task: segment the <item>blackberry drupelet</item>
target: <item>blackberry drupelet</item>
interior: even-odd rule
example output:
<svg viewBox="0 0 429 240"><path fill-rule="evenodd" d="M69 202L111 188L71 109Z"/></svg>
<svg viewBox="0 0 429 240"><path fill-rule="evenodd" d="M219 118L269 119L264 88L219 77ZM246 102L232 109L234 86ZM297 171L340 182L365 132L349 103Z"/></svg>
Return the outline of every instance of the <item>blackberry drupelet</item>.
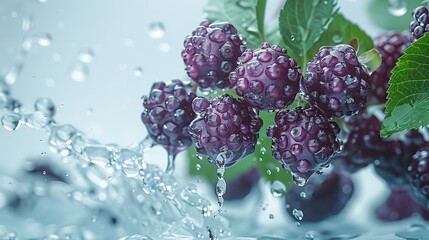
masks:
<svg viewBox="0 0 429 240"><path fill-rule="evenodd" d="M416 40L421 37L427 32L429 32L429 9L423 6L420 6L413 10L412 14L413 20L410 24L410 32L415 40Z"/></svg>

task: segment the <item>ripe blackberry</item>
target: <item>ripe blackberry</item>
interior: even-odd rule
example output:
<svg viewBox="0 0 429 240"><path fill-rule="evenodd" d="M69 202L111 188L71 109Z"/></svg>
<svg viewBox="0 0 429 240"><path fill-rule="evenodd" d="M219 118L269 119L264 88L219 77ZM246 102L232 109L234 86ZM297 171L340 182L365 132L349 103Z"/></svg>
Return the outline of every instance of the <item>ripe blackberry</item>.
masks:
<svg viewBox="0 0 429 240"><path fill-rule="evenodd" d="M202 90L225 89L231 87L228 77L231 71L235 69L237 65L237 58L241 55L245 48L234 26L226 22L216 22L211 24L207 21L203 21L197 29L192 32L192 35L187 36L184 42L184 49L181 54L184 62L186 66L186 70L189 77L195 81Z"/></svg>
<svg viewBox="0 0 429 240"><path fill-rule="evenodd" d="M292 185L286 194L286 204L288 204L287 212L294 218L293 209L300 210L303 212L302 222L316 222L321 221L329 217L336 215L342 211L354 193L354 185L350 177L344 174L333 172L327 175L318 175L309 180L308 184L302 187L296 185ZM305 194L305 198L301 196L303 191Z"/></svg>
<svg viewBox="0 0 429 240"><path fill-rule="evenodd" d="M420 6L413 10L412 14L413 20L410 24L410 31L415 40L421 37L427 32L429 32L429 9L423 6Z"/></svg>
<svg viewBox="0 0 429 240"><path fill-rule="evenodd" d="M384 221L395 221L404 219L409 217L414 214L419 213L423 209L414 199L411 195L409 190L405 188L394 188L391 192L385 202L376 208L375 213L377 218Z"/></svg>
<svg viewBox="0 0 429 240"><path fill-rule="evenodd" d="M254 152L256 143L259 135L258 133L262 125L262 120L257 115L257 111L251 107L241 99L236 99L227 94L225 94L215 98L210 102L206 99L202 97L198 97L193 101L192 106L193 110L199 115L189 126L189 131L195 144L196 149L199 154L207 155L210 162L218 166L230 166L240 159Z"/></svg>
<svg viewBox="0 0 429 240"><path fill-rule="evenodd" d="M429 148L426 147L417 152L407 163L407 175L413 194L416 198L424 207L429 208L429 152Z"/></svg>
<svg viewBox="0 0 429 240"><path fill-rule="evenodd" d="M332 164L337 168L353 173L365 167L376 160L380 158L385 151L386 144L379 134L381 123L375 116L366 114L357 114L344 120L350 131L342 151L336 154L332 159Z"/></svg>
<svg viewBox="0 0 429 240"><path fill-rule="evenodd" d="M392 69L395 67L398 60L400 56L402 56L404 50L410 46L411 42L410 34L406 33L389 32L377 36L374 40L374 44L376 49L380 52L382 59L381 66L377 70L372 73L370 80L372 87L370 91L370 95L374 103L386 103L387 97L388 82L390 78Z"/></svg>
<svg viewBox="0 0 429 240"><path fill-rule="evenodd" d="M369 80L369 74L366 66L362 65L358 60L355 49L348 45L343 44L330 47L322 47L311 62L307 63L307 73L302 84L302 89L309 101L313 106L318 108L329 118L338 117L342 117L346 115L352 115L358 112L366 104L368 92L371 87Z"/></svg>
<svg viewBox="0 0 429 240"><path fill-rule="evenodd" d="M256 167L252 167L250 170L228 182L228 187L226 192L223 196L225 200L234 200L241 199L245 197L251 192L252 188L256 185L260 178L260 175L258 170Z"/></svg>
<svg viewBox="0 0 429 240"><path fill-rule="evenodd" d="M255 50L247 49L238 60L238 67L230 74L229 79L234 86L238 95L243 97L245 101L254 107L260 110L270 110L283 109L292 103L299 90L299 85L302 78L301 72L294 59L289 57L286 50L276 45L270 47L269 43L263 43L260 48Z"/></svg>
<svg viewBox="0 0 429 240"><path fill-rule="evenodd" d="M192 143L191 137L188 131L188 126L195 117L196 115L192 110L191 104L196 95L193 93L188 93L186 90L186 86L179 80L173 80L171 83L157 82L153 84L150 93L142 98L144 109L141 115L142 121L146 127L149 135L155 143L162 145L171 155L175 155L179 152L189 147Z"/></svg>
<svg viewBox="0 0 429 240"><path fill-rule="evenodd" d="M339 128L337 124L333 122L328 122L324 116L319 113L316 109L303 109L299 107L295 109L277 112L275 118L276 126L269 126L267 130L267 135L272 138L272 148L274 158L281 162L284 168L289 169L293 174L296 182L303 184L314 172L321 171L323 167L327 167L329 164L333 155L339 150L341 143L336 137L339 132Z"/></svg>

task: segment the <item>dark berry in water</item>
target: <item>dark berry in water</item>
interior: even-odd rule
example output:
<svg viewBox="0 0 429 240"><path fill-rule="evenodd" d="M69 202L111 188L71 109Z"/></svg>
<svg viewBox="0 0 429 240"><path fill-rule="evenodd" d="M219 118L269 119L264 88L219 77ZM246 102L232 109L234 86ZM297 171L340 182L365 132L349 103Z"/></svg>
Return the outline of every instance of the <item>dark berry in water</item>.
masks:
<svg viewBox="0 0 429 240"><path fill-rule="evenodd" d="M409 217L414 214L419 214L422 208L414 199L411 195L410 191L405 188L394 188L391 192L387 199L383 204L376 208L375 214L378 219L385 221L395 221L404 219Z"/></svg>
<svg viewBox="0 0 429 240"><path fill-rule="evenodd" d="M174 155L187 148L193 143L187 127L196 115L192 109L192 101L197 96L193 93L187 93L187 87L179 80L174 80L169 83L157 82L153 84L150 93L142 98L144 109L141 117L142 121L146 127L149 135L155 143L163 146L168 152L170 154Z"/></svg>
<svg viewBox="0 0 429 240"><path fill-rule="evenodd" d="M302 187L296 185L292 185L286 194L286 204L288 204L287 212L288 212L290 216L294 218L293 209L300 210L304 213L303 214L302 222L316 222L321 221L329 217L336 215L342 211L352 196L354 189L354 185L350 177L341 173L333 172L327 175L318 175L310 179L306 185ZM304 198L302 192L306 193Z"/></svg>
<svg viewBox="0 0 429 240"><path fill-rule="evenodd" d="M304 109L300 107L295 109L277 112L275 118L276 126L268 126L267 134L272 140L272 148L274 158L282 163L283 167L290 170L294 176L295 182L302 184L315 172L320 171L329 165L332 157L340 148L341 142L335 137L339 132L339 128L337 124L333 122L329 122L326 118L315 109Z"/></svg>
<svg viewBox="0 0 429 240"><path fill-rule="evenodd" d="M270 110L283 109L292 103L299 90L299 85L301 81L302 77L300 69L294 60L288 56L286 50L276 45L270 47L269 43L263 43L260 48L255 50L247 49L238 60L238 66L235 71L231 72L229 79L234 86L238 95L243 97L246 102L252 106L260 110Z"/></svg>
<svg viewBox="0 0 429 240"><path fill-rule="evenodd" d="M386 150L384 140L380 137L379 133L381 126L381 122L373 115L363 114L359 114L346 118L344 122L347 126L349 130L348 136L343 148L343 150L336 154L332 159L332 163L337 169L341 169L353 173L370 164L380 157Z"/></svg>
<svg viewBox="0 0 429 240"><path fill-rule="evenodd" d="M211 102L203 97L196 97L192 105L193 109L198 115L196 119L189 125L189 131L195 144L196 149L199 154L207 155L210 162L218 166L231 166L240 159L254 152L256 143L259 135L259 131L262 125L262 121L258 116L258 112L241 99L234 98L227 94L224 94L213 99Z"/></svg>
<svg viewBox="0 0 429 240"><path fill-rule="evenodd" d="M368 91L372 88L369 79L369 73L367 67L361 64L358 60L355 49L348 45L342 44L330 47L322 47L311 62L307 63L307 73L302 83L302 89L309 101L313 106L318 108L329 118L346 116L355 114L366 105Z"/></svg>
<svg viewBox="0 0 429 240"><path fill-rule="evenodd" d="M382 60L381 66L375 71L371 74L370 82L372 83L372 87L370 95L373 102L377 104L380 103L386 103L387 97L388 82L390 78L392 69L395 67L398 60L400 56L402 56L404 50L410 46L411 42L411 36L407 33L388 32L375 37L374 42L375 47L379 52L381 54Z"/></svg>
<svg viewBox="0 0 429 240"><path fill-rule="evenodd" d="M193 31L191 35L187 36L184 42L185 49L182 52L182 57L186 67L186 71L189 77L195 81L201 89L205 90L226 89L231 87L228 77L230 73L237 67L237 58L241 55L245 48L234 26L226 22L215 22L210 24L208 21L203 21L197 29Z"/></svg>
<svg viewBox="0 0 429 240"><path fill-rule="evenodd" d="M421 37L427 32L429 32L429 12L428 8L427 8L423 6L420 6L413 10L412 14L413 20L410 24L410 32L414 38L415 40Z"/></svg>
<svg viewBox="0 0 429 240"><path fill-rule="evenodd" d="M427 148L422 149L415 154L407 162L407 177L409 181L411 188L412 192L415 197L424 207L429 208L429 148L425 147Z"/></svg>
<svg viewBox="0 0 429 240"><path fill-rule="evenodd" d="M250 170L239 176L232 179L232 180L228 181L228 187L226 192L223 196L225 200L234 200L241 199L247 196L258 182L260 178L260 175L258 170L256 167L252 167Z"/></svg>

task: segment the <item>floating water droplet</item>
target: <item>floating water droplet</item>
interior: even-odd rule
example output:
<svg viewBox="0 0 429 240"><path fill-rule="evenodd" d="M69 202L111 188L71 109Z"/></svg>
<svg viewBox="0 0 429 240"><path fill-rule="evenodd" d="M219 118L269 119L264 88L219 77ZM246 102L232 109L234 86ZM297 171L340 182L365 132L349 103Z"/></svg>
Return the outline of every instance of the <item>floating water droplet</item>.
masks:
<svg viewBox="0 0 429 240"><path fill-rule="evenodd" d="M303 219L304 215L304 214L301 210L295 209L293 209L292 212L293 216L299 221L301 221Z"/></svg>
<svg viewBox="0 0 429 240"><path fill-rule="evenodd" d="M305 199L306 197L306 193L305 192L301 192L300 195L300 197Z"/></svg>
<svg viewBox="0 0 429 240"><path fill-rule="evenodd" d="M35 110L40 112L44 114L46 116L50 118L54 116L56 111L55 105L51 99L47 98L40 98L36 100L34 106Z"/></svg>
<svg viewBox="0 0 429 240"><path fill-rule="evenodd" d="M4 115L1 120L3 126L6 130L13 131L18 129L20 125L21 121L21 116L17 114L10 114L8 115Z"/></svg>
<svg viewBox="0 0 429 240"><path fill-rule="evenodd" d="M40 46L45 47L47 47L51 45L52 43L52 38L51 34L47 33L46 33L36 36L37 42Z"/></svg>
<svg viewBox="0 0 429 240"><path fill-rule="evenodd" d="M163 37L165 32L165 28L163 23L161 22L152 22L149 26L149 36L152 38L157 39Z"/></svg>
<svg viewBox="0 0 429 240"><path fill-rule="evenodd" d="M70 75L71 79L77 82L81 82L86 80L89 74L89 70L88 67L84 64L81 63L74 65L71 70Z"/></svg>
<svg viewBox="0 0 429 240"><path fill-rule="evenodd" d="M269 219L274 219L274 215L273 214L269 214Z"/></svg>
<svg viewBox="0 0 429 240"><path fill-rule="evenodd" d="M277 180L275 180L271 185L271 194L276 197L280 197L284 195L286 191L286 186L281 182Z"/></svg>
<svg viewBox="0 0 429 240"><path fill-rule="evenodd" d="M18 77L21 73L23 68L23 63L21 62L16 62L18 63L14 64L7 74L5 75L4 79L7 84L11 85L15 83Z"/></svg>
<svg viewBox="0 0 429 240"><path fill-rule="evenodd" d="M393 15L394 16L402 16L407 13L407 1L405 0L389 0L389 4L388 9L389 13Z"/></svg>
<svg viewBox="0 0 429 240"><path fill-rule="evenodd" d="M88 49L81 50L79 54L79 61L81 61L83 63L88 63L92 62L94 57L94 53L92 49L88 48Z"/></svg>
<svg viewBox="0 0 429 240"><path fill-rule="evenodd" d="M308 240L314 240L314 236L311 232L307 232L305 235L305 239Z"/></svg>
<svg viewBox="0 0 429 240"><path fill-rule="evenodd" d="M135 68L133 74L134 72L134 76L139 77L141 77L143 73L143 68L139 66Z"/></svg>
<svg viewBox="0 0 429 240"><path fill-rule="evenodd" d="M160 51L165 53L170 51L170 45L168 43L164 42L163 42L159 44L159 47Z"/></svg>
<svg viewBox="0 0 429 240"><path fill-rule="evenodd" d="M22 19L22 30L25 32L29 31L31 29L32 25L32 16L26 15L24 15Z"/></svg>

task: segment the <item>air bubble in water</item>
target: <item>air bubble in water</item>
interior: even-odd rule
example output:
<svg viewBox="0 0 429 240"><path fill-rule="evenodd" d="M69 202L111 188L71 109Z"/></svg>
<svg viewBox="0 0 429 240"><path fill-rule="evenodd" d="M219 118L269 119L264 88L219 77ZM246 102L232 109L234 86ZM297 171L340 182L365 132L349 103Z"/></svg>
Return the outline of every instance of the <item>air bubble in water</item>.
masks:
<svg viewBox="0 0 429 240"><path fill-rule="evenodd" d="M79 61L83 63L88 63L92 62L94 57L94 53L92 49L88 48L88 49L81 50L79 54Z"/></svg>
<svg viewBox="0 0 429 240"><path fill-rule="evenodd" d="M40 112L44 114L48 117L53 117L55 114L56 110L55 105L51 99L47 98L40 98L36 100L34 106L35 110Z"/></svg>
<svg viewBox="0 0 429 240"><path fill-rule="evenodd" d="M280 197L284 195L286 191L286 186L281 182L277 180L275 180L271 185L271 194L276 197Z"/></svg>
<svg viewBox="0 0 429 240"><path fill-rule="evenodd" d="M47 33L43 33L45 34L42 34L38 36L36 36L37 42L40 46L45 47L50 46L52 43L52 38L51 34Z"/></svg>
<svg viewBox="0 0 429 240"><path fill-rule="evenodd" d="M141 77L143 73L143 68L139 66L135 68L133 74L134 72L134 76L139 77Z"/></svg>
<svg viewBox="0 0 429 240"><path fill-rule="evenodd" d="M407 1L405 0L389 0L389 5L388 9L389 13L393 15L394 16L402 16L407 13Z"/></svg>
<svg viewBox="0 0 429 240"><path fill-rule="evenodd" d="M161 22L154 22L149 25L149 36L152 38L157 39L163 37L165 32L165 28L163 23Z"/></svg>
<svg viewBox="0 0 429 240"><path fill-rule="evenodd" d="M298 220L301 221L303 219L304 215L304 214L301 210L295 209L293 209L292 212L293 216Z"/></svg>
<svg viewBox="0 0 429 240"><path fill-rule="evenodd" d="M8 115L4 115L1 120L2 124L2 125L6 130L13 131L18 129L20 125L21 121L21 116L17 114L10 114Z"/></svg>
<svg viewBox="0 0 429 240"><path fill-rule="evenodd" d="M80 63L73 66L71 71L70 74L71 79L77 82L81 82L86 80L88 76L89 72L89 71L88 67L84 64Z"/></svg>

